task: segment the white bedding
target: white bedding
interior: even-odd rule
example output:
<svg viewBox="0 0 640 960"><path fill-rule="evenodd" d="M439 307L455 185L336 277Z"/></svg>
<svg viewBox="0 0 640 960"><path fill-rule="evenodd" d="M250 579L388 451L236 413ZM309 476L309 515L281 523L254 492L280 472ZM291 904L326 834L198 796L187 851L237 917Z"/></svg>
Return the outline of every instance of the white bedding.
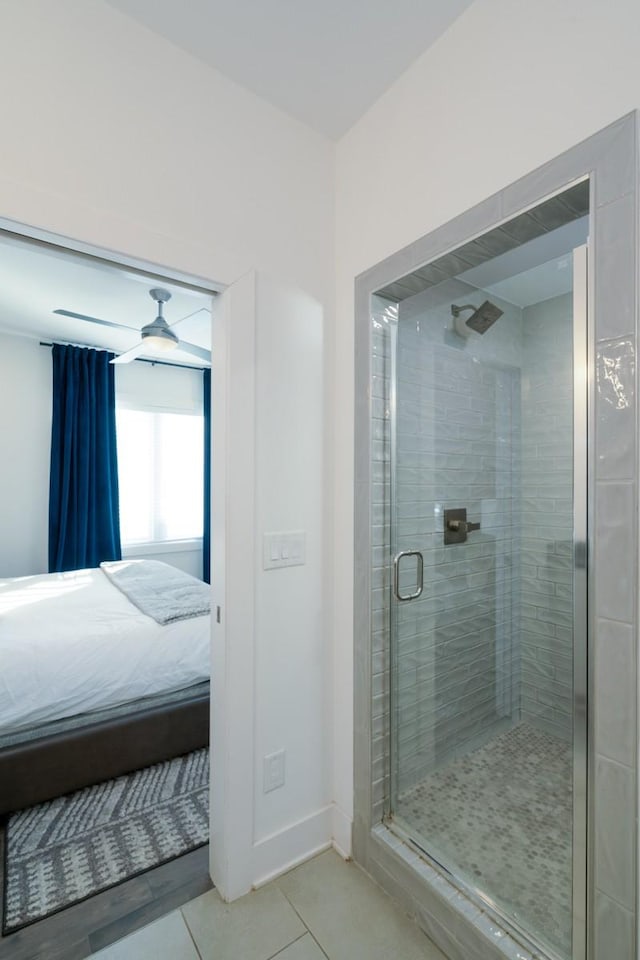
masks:
<svg viewBox="0 0 640 960"><path fill-rule="evenodd" d="M127 702L153 694L178 690L209 678L210 616L202 616L161 626L140 611L110 582L101 569L91 569L0 581L0 733Z"/></svg>

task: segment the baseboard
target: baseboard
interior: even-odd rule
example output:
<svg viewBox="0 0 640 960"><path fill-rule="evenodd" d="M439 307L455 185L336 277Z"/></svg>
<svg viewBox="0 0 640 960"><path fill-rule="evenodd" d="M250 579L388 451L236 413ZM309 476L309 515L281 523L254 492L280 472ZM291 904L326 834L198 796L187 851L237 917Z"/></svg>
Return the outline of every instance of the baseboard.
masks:
<svg viewBox="0 0 640 960"><path fill-rule="evenodd" d="M254 867L253 872L255 879L252 884L256 889L316 855L330 848L332 844L332 804L266 838L255 844L253 857Z"/></svg>
<svg viewBox="0 0 640 960"><path fill-rule="evenodd" d="M334 848L341 857L346 860L351 858L352 854L352 820L335 802L332 806L332 844Z"/></svg>

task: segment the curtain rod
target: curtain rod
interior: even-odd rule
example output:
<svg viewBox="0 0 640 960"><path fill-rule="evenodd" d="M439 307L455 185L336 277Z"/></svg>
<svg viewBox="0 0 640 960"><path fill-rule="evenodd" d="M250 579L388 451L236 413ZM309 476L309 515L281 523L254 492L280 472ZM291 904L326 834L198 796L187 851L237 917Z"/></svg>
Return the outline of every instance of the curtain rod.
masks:
<svg viewBox="0 0 640 960"><path fill-rule="evenodd" d="M155 365L162 365L180 369L185 369L203 371L210 368L184 364L171 363L166 361L146 359L147 358L134 358L134 362L143 362ZM55 344L52 342L39 341L39 345L45 347L51 347ZM100 349L81 345L83 349ZM61 343L58 345L74 345L76 344ZM104 351L108 353L113 351Z"/></svg>

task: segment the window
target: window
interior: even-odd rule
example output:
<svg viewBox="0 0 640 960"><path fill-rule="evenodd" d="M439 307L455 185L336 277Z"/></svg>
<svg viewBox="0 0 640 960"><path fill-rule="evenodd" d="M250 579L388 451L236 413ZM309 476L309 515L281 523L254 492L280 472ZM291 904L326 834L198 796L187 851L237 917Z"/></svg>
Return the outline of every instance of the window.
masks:
<svg viewBox="0 0 640 960"><path fill-rule="evenodd" d="M121 537L123 546L128 544L201 538L203 533L203 443L204 427L202 414L156 412L118 407L117 413L117 433Z"/></svg>

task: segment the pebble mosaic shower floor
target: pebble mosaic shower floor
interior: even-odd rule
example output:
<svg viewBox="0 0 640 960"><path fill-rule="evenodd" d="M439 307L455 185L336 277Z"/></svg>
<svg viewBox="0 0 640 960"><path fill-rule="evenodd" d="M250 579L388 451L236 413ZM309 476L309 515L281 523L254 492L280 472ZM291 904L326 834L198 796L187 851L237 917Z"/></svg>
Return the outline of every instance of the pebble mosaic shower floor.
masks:
<svg viewBox="0 0 640 960"><path fill-rule="evenodd" d="M571 745L523 723L462 758L454 760L399 796L396 813L412 830L415 841L441 863L491 897L526 930L564 956L571 953L572 779Z"/></svg>

